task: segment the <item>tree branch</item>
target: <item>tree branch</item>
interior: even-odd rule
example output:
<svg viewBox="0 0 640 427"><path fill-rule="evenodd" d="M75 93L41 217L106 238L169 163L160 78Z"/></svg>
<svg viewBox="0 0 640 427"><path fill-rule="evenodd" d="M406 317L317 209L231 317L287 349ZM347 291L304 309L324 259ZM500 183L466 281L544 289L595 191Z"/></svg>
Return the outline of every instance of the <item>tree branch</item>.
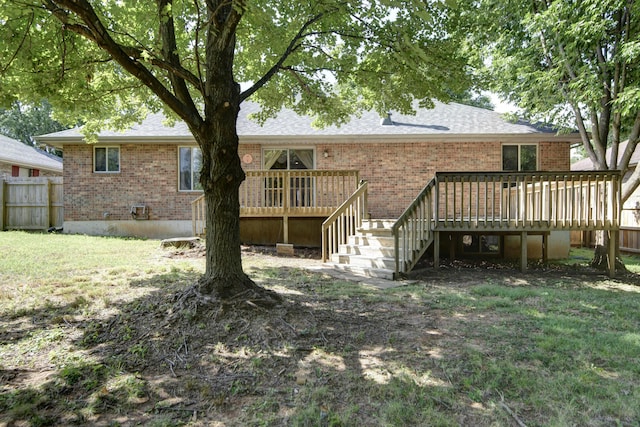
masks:
<svg viewBox="0 0 640 427"><path fill-rule="evenodd" d="M599 137L600 141L607 141L609 132L612 107L611 102L612 98L611 77L608 70L604 51L606 47L598 45L595 50L597 64L599 70L600 82L602 86L603 94L600 101L600 106Z"/></svg>
<svg viewBox="0 0 640 427"><path fill-rule="evenodd" d="M162 47L162 54L165 62L175 69L182 69L181 62L177 52L177 46L175 34L175 27L172 9L173 0L157 0L159 20L159 24ZM168 72L168 77L171 83L177 98L191 109L196 110L195 105L184 79L181 73ZM199 89L198 82L191 82Z"/></svg>
<svg viewBox="0 0 640 427"><path fill-rule="evenodd" d="M32 10L29 17L29 21L22 38L18 46L7 63L6 66L2 67L1 72L6 72L13 62L17 56L20 51L21 51L34 20L34 13Z"/></svg>
<svg viewBox="0 0 640 427"><path fill-rule="evenodd" d="M640 112L637 112L634 124L630 133L623 159L627 165L630 163L630 159L638 144L640 137ZM623 204L631 196L640 185L640 168L637 164L634 171L629 179L623 184L621 198Z"/></svg>
<svg viewBox="0 0 640 427"><path fill-rule="evenodd" d="M211 0L207 0L206 2L210 12L207 23L210 28L215 28L215 35L218 37L209 37L210 42L216 40L219 50L223 50L228 47L234 41L236 29L240 21L245 8L244 0L217 1Z"/></svg>
<svg viewBox="0 0 640 427"><path fill-rule="evenodd" d="M206 93L205 92L203 76L200 61L199 47L200 31L202 19L200 11L200 5L199 0L193 0L197 16L196 22L195 33L194 49L194 53L196 64L196 69L198 73L199 89L202 94Z"/></svg>
<svg viewBox="0 0 640 427"><path fill-rule="evenodd" d="M128 47L122 46L113 39L91 5L87 0L46 0L45 6L66 28L79 34L90 40L107 53L128 72L144 84L180 117L188 123L195 124L201 123L202 119L196 110L185 104L172 93L142 64L129 54L131 51ZM70 17L71 12L82 23L71 22Z"/></svg>
<svg viewBox="0 0 640 427"><path fill-rule="evenodd" d="M612 56L617 56L622 42L628 42L630 30L630 12L626 9L618 16L616 33L617 37L613 49ZM612 85L612 99L617 101L619 94L626 88L627 67L622 65L620 61L616 61ZM612 129L614 141L620 142L620 138L622 123L622 112L618 109L613 115ZM622 157L620 163L615 167L624 170L628 169L633 151L629 152L630 145L628 142L625 152ZM617 149L615 154L617 157Z"/></svg>
<svg viewBox="0 0 640 427"><path fill-rule="evenodd" d="M239 95L242 102L248 98L260 88L266 84L282 67L285 62L289 57L297 48L299 46L298 42L306 37L305 32L309 27L323 18L324 13L319 13L309 19L304 23L296 34L291 40L288 46L275 64L256 82L249 88Z"/></svg>

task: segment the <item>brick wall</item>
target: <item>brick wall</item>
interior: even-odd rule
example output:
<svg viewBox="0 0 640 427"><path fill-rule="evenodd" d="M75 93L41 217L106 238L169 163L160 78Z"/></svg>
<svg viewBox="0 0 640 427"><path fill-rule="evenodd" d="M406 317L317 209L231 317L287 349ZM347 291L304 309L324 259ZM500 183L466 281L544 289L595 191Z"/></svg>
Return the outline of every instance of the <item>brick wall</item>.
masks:
<svg viewBox="0 0 640 427"><path fill-rule="evenodd" d="M541 142L539 145L539 154L540 152L539 167L541 171L570 171L570 143L566 142Z"/></svg>
<svg viewBox="0 0 640 427"><path fill-rule="evenodd" d="M262 150L261 145L257 144L241 144L238 151L242 166L245 171L250 170L258 170L262 169ZM245 157L249 154L249 158ZM250 160L250 163L246 162Z"/></svg>
<svg viewBox="0 0 640 427"><path fill-rule="evenodd" d="M150 219L157 220L191 220L191 201L198 197L202 192L178 192L178 183L177 166L178 160L177 145L140 145L128 144L120 146L120 173L93 173L93 147L89 145L65 145L64 150L64 180L65 184L64 197L65 221L120 220L131 219L130 209L132 205L143 204L149 207Z"/></svg>
<svg viewBox="0 0 640 427"><path fill-rule="evenodd" d="M436 172L469 171L500 171L502 167L501 142L472 142L459 143L449 142L394 143L317 144L317 169L355 169L360 171L360 178L369 181L369 205L373 218L397 218L410 203ZM539 166L541 170L570 170L569 143L553 143L540 143L539 152ZM330 157L324 158L322 153L326 150Z"/></svg>
<svg viewBox="0 0 640 427"><path fill-rule="evenodd" d="M68 145L64 147L65 220L103 220L105 211L111 220L131 219L130 206L144 202L150 209L150 218L162 220L191 220L191 203L201 192L178 192L177 164L178 160L177 145L140 145L121 145L121 172L114 174L97 174L92 171L92 145ZM456 143L448 141L444 142L396 143L316 143L316 165L318 169L337 170L359 170L361 179L369 181L369 210L375 218L396 218L407 206L437 171L501 171L501 141ZM544 142L539 145L539 165L541 170L570 170L569 143ZM260 144L240 144L239 153L244 170L259 170L262 166L262 153ZM326 150L328 157L322 155Z"/></svg>

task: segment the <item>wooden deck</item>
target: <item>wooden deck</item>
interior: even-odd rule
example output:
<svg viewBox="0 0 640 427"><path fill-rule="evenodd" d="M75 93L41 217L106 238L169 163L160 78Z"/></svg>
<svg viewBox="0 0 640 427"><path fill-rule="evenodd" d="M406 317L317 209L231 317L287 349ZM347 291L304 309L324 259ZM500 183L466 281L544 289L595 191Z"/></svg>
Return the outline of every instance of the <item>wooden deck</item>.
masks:
<svg viewBox="0 0 640 427"><path fill-rule="evenodd" d="M427 249L433 244L435 267L439 262L439 242L441 233L461 232L495 234L512 234L521 236L521 267L526 270L527 254L527 235L538 234L546 236L553 230L607 230L613 242L617 239L620 226L620 192L622 177L620 171L566 172L456 172L438 173L423 189L392 227L395 244L395 255L396 275L410 271ZM335 249L346 242L353 226L346 228L344 224L354 223L356 229L363 218L353 217L351 212L358 212L358 205L363 197L366 201L366 188L361 188L362 195L351 199L341 206L323 226L323 258L328 259ZM613 256L614 244L610 248ZM612 265L609 274L613 274Z"/></svg>
<svg viewBox="0 0 640 427"><path fill-rule="evenodd" d="M436 173L434 192L434 265L438 265L440 232L460 231L493 234L511 234L520 235L520 249L521 269L525 271L527 260L527 235L538 234L543 235L543 257L546 261L547 237L551 231L582 231L603 230L609 232L614 244L617 239L620 227L621 191L622 176L620 171L598 171L590 172L481 173ZM615 243L611 248L610 259L614 258ZM609 274L615 273L611 264Z"/></svg>
<svg viewBox="0 0 640 427"><path fill-rule="evenodd" d="M618 171L574 172L568 171L536 172L438 172L396 221L392 228L395 241L396 275L410 271L429 246L434 246L434 264L438 266L440 233L459 233L512 234L521 236L521 256L523 269L527 268L526 239L529 234L545 235L558 230L607 231L614 242L617 238L620 227L621 190L622 174ZM282 170L246 171L247 178L240 188L240 217L282 217L284 226L284 243L288 243L288 217L328 217L322 227L323 258L326 260L355 233L367 213L368 187L366 182L360 182L358 171ZM193 202L193 235L204 235L206 209L204 198L200 197Z"/></svg>
<svg viewBox="0 0 640 427"><path fill-rule="evenodd" d="M459 228L471 231L523 230L532 232L558 230L604 230L619 229L621 204L620 197L621 173L616 171L599 172L546 172L524 173L436 173L434 191L434 215L436 222L435 229L439 231Z"/></svg>
<svg viewBox="0 0 640 427"><path fill-rule="evenodd" d="M328 217L356 190L359 180L359 171L347 170L257 170L255 171L246 171L246 178L239 190L241 217L278 217L283 218L284 228L284 243L288 243L288 218L295 217ZM192 202L192 230L195 236L204 234L206 205L203 195Z"/></svg>

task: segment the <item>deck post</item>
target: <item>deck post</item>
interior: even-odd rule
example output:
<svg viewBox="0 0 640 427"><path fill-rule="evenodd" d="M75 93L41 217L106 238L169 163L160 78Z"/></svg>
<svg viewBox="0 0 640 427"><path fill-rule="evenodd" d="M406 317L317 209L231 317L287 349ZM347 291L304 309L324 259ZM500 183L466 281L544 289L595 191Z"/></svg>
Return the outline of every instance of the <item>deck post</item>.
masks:
<svg viewBox="0 0 640 427"><path fill-rule="evenodd" d="M542 248L543 262L545 265L548 261L548 249L549 233L543 233L542 238Z"/></svg>
<svg viewBox="0 0 640 427"><path fill-rule="evenodd" d="M440 232L435 230L434 235L434 268L439 268L440 245Z"/></svg>
<svg viewBox="0 0 640 427"><path fill-rule="evenodd" d="M288 217L287 215L283 215L283 242L284 244L288 244L289 243L288 239L289 235L289 228Z"/></svg>
<svg viewBox="0 0 640 427"><path fill-rule="evenodd" d="M455 260L456 252L456 246L457 242L453 233L449 233L449 258L451 261Z"/></svg>
<svg viewBox="0 0 640 427"><path fill-rule="evenodd" d="M527 233L528 232L525 231L521 232L520 246L521 244L521 272L526 272L527 268Z"/></svg>
<svg viewBox="0 0 640 427"><path fill-rule="evenodd" d="M616 262L616 248L618 237L618 231L612 230L609 233L609 247L608 262L608 266L609 278L615 278Z"/></svg>

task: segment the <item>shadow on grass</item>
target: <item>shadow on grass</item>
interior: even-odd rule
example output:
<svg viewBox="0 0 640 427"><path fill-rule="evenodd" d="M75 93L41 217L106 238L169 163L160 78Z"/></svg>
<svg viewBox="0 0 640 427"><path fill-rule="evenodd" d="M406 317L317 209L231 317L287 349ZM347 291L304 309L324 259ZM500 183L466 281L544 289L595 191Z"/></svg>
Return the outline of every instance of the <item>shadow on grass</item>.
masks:
<svg viewBox="0 0 640 427"><path fill-rule="evenodd" d="M572 357L571 348L578 350L571 359L580 363L561 364L571 381L552 383L559 388L570 386L584 394L603 386L602 399L612 399L618 389L611 386L617 378L594 377L588 363L605 351L599 347L592 357L575 341L568 347L555 349L563 332L577 340L590 328L588 322L564 318L566 309L581 310L574 316L589 316L596 300L606 300L607 291L591 291L589 304L564 307L562 311L550 311L554 299L574 290L557 289L547 298L543 292L518 294L497 283L473 292L474 286L448 294L447 289L422 282L399 290L383 291L299 269L270 267L247 270L258 282L281 293L284 303L270 310L214 305L185 309L176 306L175 294L198 279L198 273L174 273L131 282L130 287L153 289L140 298L115 304L108 313L87 315L82 322L57 324L64 332L55 356L42 347L33 350L54 366L42 372L36 356L27 362L34 365L21 370L0 368L0 422L9 425L215 425L305 426L396 425L507 425L515 420L499 404L505 396L510 407L533 425L555 421L551 403L537 393L550 391L543 381L560 366L542 356L555 354L564 359ZM83 307L34 310L24 317L42 319L28 333L5 331L17 341L26 341L37 332L51 330L50 320L83 311ZM638 414L620 405L618 414L612 408L596 410L602 422L635 420ZM625 331L634 331L631 323L609 338L620 341L635 339ZM640 352L639 343L614 343L629 348L626 358ZM574 402L576 409L566 416L579 424L585 418L574 418L583 408ZM638 380L637 372L629 374L621 366L619 375L631 375L624 380ZM538 311L516 311L516 306L534 306ZM559 331L556 344L550 338L554 327ZM565 393L550 396L565 399L572 397ZM631 390L627 400L635 399L637 393Z"/></svg>

